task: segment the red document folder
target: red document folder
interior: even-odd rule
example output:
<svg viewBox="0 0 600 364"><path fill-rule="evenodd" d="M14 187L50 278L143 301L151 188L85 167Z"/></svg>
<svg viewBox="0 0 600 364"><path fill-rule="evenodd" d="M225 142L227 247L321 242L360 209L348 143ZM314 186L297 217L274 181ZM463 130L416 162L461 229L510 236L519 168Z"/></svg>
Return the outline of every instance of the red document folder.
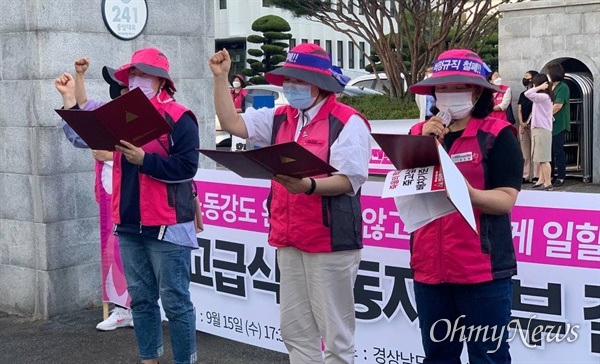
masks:
<svg viewBox="0 0 600 364"><path fill-rule="evenodd" d="M433 136L411 135L380 134L373 133L372 136L395 167L399 170L439 165L439 161L438 150L436 140Z"/></svg>
<svg viewBox="0 0 600 364"><path fill-rule="evenodd" d="M230 151L220 151L208 149L199 149L200 153L205 155L242 177L247 178L270 179L276 174L286 175L299 178L331 173L337 170L303 147L295 142L286 142L288 143L277 144L257 149L238 152Z"/></svg>
<svg viewBox="0 0 600 364"><path fill-rule="evenodd" d="M106 150L114 151L120 140L125 140L138 147L142 146L166 133L172 131L171 127L151 103L140 89L137 88L94 110L89 111L85 110L57 109L55 110L65 121L87 144L91 149Z"/></svg>
<svg viewBox="0 0 600 364"><path fill-rule="evenodd" d="M440 217L456 211L460 214L471 229L478 235L476 223L467 185L463 176L450 157L434 136L379 134L371 134L398 171L390 171L385 179L382 197L394 197L399 214L405 225L405 231L410 232ZM435 178L426 183L423 188L414 188L415 184L420 184L412 178L402 180L403 171L413 169L420 169L417 174L423 173L422 178L428 166L433 169ZM413 176L416 174L405 172L405 176Z"/></svg>

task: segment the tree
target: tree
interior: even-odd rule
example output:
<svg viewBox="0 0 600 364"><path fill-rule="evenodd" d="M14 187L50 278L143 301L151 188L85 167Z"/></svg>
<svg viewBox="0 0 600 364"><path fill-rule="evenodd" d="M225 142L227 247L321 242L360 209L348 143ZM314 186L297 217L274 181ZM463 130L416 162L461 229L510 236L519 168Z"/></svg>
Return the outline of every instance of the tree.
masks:
<svg viewBox="0 0 600 364"><path fill-rule="evenodd" d="M434 61L442 51L452 48L468 48L478 51L476 45L485 46L484 42L497 28L490 26L498 17L498 8L501 3L520 2L524 0L501 0L497 2L489 0L270 0L271 5L291 11L294 15L327 25L337 31L346 35L356 44L363 39L370 44L371 50L377 54L385 71L390 84L389 94L393 99L403 95L403 75L410 86L421 79L427 66ZM369 59L372 69L376 65Z"/></svg>
<svg viewBox="0 0 600 364"><path fill-rule="evenodd" d="M279 67L281 63L285 61L287 54L286 50L289 46L288 40L293 36L289 33L284 33L291 30L289 23L281 17L273 15L268 15L256 19L252 24L252 30L263 34L261 35L251 35L247 37L247 42L255 44L261 44L260 49L249 49L247 54L260 59L250 58L247 61L250 67L241 71L243 75L250 77L249 82L255 84L266 84L267 82L263 74Z"/></svg>

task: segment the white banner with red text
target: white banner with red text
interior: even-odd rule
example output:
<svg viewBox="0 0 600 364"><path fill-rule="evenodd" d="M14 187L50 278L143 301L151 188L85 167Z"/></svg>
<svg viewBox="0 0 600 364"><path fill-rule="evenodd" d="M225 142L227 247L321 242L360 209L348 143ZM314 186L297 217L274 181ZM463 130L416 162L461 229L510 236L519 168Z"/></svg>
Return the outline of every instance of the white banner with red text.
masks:
<svg viewBox="0 0 600 364"><path fill-rule="evenodd" d="M596 194L582 194L563 192L522 191L512 214L512 227L519 274L513 278L514 296L509 334L512 358L515 363L598 363L600 356L600 196ZM241 178L229 171L200 170L196 176L204 217L205 231L198 235L200 249L193 251L191 295L196 308L198 330L264 348L285 352L279 330L278 284L279 278L274 249L267 244L268 226L266 200L269 193L269 181ZM423 352L414 300L412 274L409 268L409 234L405 232L392 199L381 199L383 182L367 182L362 191L364 249L355 288L357 326L355 343L356 363L398 364L423 362ZM463 327L459 323L448 323L448 335L487 335L491 341L494 335Z"/></svg>

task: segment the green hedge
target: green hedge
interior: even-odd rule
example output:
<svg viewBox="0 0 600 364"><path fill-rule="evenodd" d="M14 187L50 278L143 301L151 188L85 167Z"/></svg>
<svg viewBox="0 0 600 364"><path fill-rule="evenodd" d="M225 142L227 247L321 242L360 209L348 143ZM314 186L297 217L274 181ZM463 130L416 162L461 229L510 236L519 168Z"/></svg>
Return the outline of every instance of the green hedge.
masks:
<svg viewBox="0 0 600 364"><path fill-rule="evenodd" d="M368 119L373 120L398 119L415 119L419 118L419 110L416 103L412 100L392 100L386 95L366 95L364 96L343 96L338 98L339 101L354 108Z"/></svg>

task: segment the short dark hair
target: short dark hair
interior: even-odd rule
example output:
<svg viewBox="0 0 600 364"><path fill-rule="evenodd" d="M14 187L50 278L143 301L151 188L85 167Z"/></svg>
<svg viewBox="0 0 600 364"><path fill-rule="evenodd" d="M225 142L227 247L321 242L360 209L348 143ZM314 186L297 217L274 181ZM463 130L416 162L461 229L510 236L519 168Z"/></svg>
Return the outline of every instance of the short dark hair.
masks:
<svg viewBox="0 0 600 364"><path fill-rule="evenodd" d="M556 63L552 63L547 66L547 72L553 82L559 82L564 80L564 77L565 73L564 69L560 64Z"/></svg>
<svg viewBox="0 0 600 364"><path fill-rule="evenodd" d="M530 70L525 73L531 74L530 75L532 78L536 76L537 74L538 76L538 72L534 70Z"/></svg>
<svg viewBox="0 0 600 364"><path fill-rule="evenodd" d="M548 78L547 78L546 74L537 74L537 75L533 77L532 82L534 87L536 87L548 82ZM545 93L549 95L552 101L554 101L554 95L550 86L545 90L541 90L537 92L540 93Z"/></svg>

